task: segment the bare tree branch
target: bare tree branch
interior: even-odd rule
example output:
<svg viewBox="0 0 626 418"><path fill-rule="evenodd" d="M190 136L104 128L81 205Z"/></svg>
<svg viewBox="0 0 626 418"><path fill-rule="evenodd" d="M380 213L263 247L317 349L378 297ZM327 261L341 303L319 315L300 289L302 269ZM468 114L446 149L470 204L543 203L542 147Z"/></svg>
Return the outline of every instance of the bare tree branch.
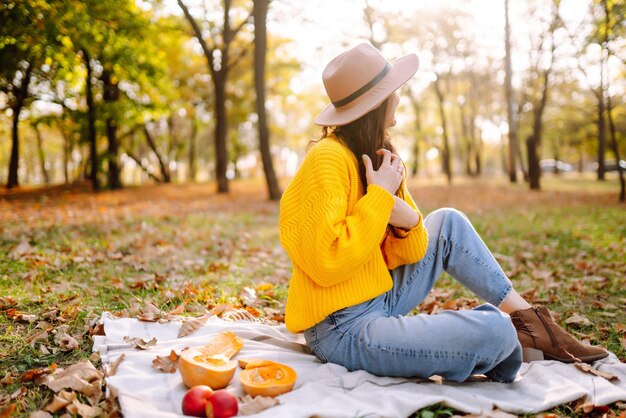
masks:
<svg viewBox="0 0 626 418"><path fill-rule="evenodd" d="M156 146L156 144L146 125L143 125L143 129L147 142L149 146L156 156L158 160L163 178L165 182L169 182L169 171L165 163Z"/></svg>
<svg viewBox="0 0 626 418"><path fill-rule="evenodd" d="M182 0L177 0L178 4L183 11L193 30L197 39L201 46L206 57L208 62L208 66L213 76L215 75L215 70L213 66L213 56L214 48L208 45L202 34L201 29L196 21L190 13L189 10Z"/></svg>
<svg viewBox="0 0 626 418"><path fill-rule="evenodd" d="M125 149L125 153L138 164L139 167L145 172L154 180L159 183L163 182L164 181L156 176L155 176L153 172L149 170L149 167L145 166L139 158L130 151L127 149Z"/></svg>
<svg viewBox="0 0 626 418"><path fill-rule="evenodd" d="M250 11L250 12L246 18L236 27L230 32L231 37L228 41L232 40L243 27L244 26L252 20L253 15L253 11Z"/></svg>
<svg viewBox="0 0 626 418"><path fill-rule="evenodd" d="M227 63L227 67L230 69L236 66L247 54L254 44L254 40L247 45L248 46L243 47L235 57Z"/></svg>

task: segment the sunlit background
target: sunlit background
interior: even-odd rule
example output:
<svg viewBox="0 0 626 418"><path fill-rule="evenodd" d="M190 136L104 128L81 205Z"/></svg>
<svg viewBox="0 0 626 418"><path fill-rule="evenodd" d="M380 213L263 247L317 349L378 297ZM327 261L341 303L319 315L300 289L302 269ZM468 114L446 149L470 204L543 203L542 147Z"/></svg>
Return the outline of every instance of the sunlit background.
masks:
<svg viewBox="0 0 626 418"><path fill-rule="evenodd" d="M332 57L361 42L372 42L390 61L408 53L417 53L421 63L417 74L403 90L397 125L390 133L404 161L418 179L494 176L513 177L520 182L532 172L529 154L536 151L541 174L615 179L619 168L615 152L626 155L625 44L624 2L607 0L509 1L512 94L507 104L505 68L505 0L390 1L328 0L313 1L271 0L268 11L265 89L273 167L280 179L287 180L296 172L310 142L321 134L311 121L327 101L321 80L322 69ZM226 151L225 179L262 177L254 76L254 24L250 18L253 1L179 0L150 1L136 0L47 2L43 0L3 2L0 46L3 60L0 78L0 183L9 183L14 130L18 130L17 180L20 185L60 184L86 180L92 175L89 109L94 109L95 144L98 156L97 178L104 187L111 186L111 168L119 165L121 185L161 182L210 181L220 177L216 146L218 119L226 121L224 139ZM221 69L225 4L230 7L230 26L239 29L229 41L230 61L236 62L225 80L224 118L217 109L215 72ZM188 18L193 17L205 43L215 50L209 61ZM16 106L29 61L33 64L22 107ZM86 54L90 54L93 107L88 106ZM509 120L515 123L516 143L509 136ZM118 97L107 96L107 88L114 88ZM19 124L14 128L13 118L19 108ZM528 138L534 139L534 151L527 147ZM111 150L112 137L118 144Z"/></svg>

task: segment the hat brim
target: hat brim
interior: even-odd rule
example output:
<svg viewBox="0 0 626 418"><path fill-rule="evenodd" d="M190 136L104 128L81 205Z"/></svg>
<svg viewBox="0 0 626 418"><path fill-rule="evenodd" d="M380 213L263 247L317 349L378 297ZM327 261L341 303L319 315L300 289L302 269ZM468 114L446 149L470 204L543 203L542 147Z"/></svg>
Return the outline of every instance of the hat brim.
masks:
<svg viewBox="0 0 626 418"><path fill-rule="evenodd" d="M378 106L395 91L408 81L416 72L419 66L419 61L417 55L413 54L409 54L390 63L392 68L384 78L370 90L350 103L338 109L331 103L324 107L315 119L314 124L321 126L338 126L347 124L359 118Z"/></svg>

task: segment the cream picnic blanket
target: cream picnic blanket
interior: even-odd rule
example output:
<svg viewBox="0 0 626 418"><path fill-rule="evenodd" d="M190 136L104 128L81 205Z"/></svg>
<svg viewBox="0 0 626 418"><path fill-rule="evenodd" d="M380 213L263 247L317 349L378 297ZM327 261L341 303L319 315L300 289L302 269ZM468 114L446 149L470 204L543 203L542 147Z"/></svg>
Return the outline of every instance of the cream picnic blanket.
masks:
<svg viewBox="0 0 626 418"><path fill-rule="evenodd" d="M162 324L131 319L118 319L105 312L102 318L106 335L95 338L93 350L100 353L103 365L113 363L123 352L125 356L114 375L107 378L107 385L117 390L122 412L126 418L161 418L182 416L180 403L186 390L178 373L163 373L152 367L152 361L157 355L167 356L173 348L179 353L183 348L203 345L211 335L223 331L231 331L244 339L244 347L237 356L242 358L253 357L278 361L287 364L296 370L298 377L294 390L279 397L280 404L255 415L268 418L325 417L405 417L425 406L441 403L459 410L477 414L492 411L494 407L512 413L537 413L582 398L599 406L619 401L626 401L626 366L613 355L592 365L597 369L618 376L610 381L579 370L572 365L549 361L524 364L515 382L510 384L486 382L447 383L439 384L424 380L380 377L362 371L348 372L343 366L321 363L304 348L302 336L289 333L284 326L272 326L249 321L228 321L212 317L199 330L183 338L177 338L181 322L174 321ZM139 350L124 341L125 336L147 339L157 338L157 343L146 350ZM227 389L238 396L244 395L236 375Z"/></svg>

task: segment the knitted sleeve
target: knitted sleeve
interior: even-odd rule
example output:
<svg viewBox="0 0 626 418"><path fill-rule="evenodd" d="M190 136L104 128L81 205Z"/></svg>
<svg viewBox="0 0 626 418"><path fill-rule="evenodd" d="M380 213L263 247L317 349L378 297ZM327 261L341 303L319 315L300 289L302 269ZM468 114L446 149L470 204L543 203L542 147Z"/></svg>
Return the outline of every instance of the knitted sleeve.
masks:
<svg viewBox="0 0 626 418"><path fill-rule="evenodd" d="M423 218L417 206L409 192L404 181L403 186L404 201L408 203L418 214L419 219L417 225L410 230L403 232L399 230L403 238L397 238L390 234L387 234L381 246L384 258L388 269L393 269L401 265L414 263L420 260L424 257L428 243L428 234L423 222Z"/></svg>
<svg viewBox="0 0 626 418"><path fill-rule="evenodd" d="M368 186L367 193L349 210L348 205L351 181L349 164L353 164L339 146L327 146L320 144L310 151L296 176L292 181L281 199L280 220L280 240L291 259L297 265L317 284L324 287L333 286L349 278L353 272L371 261L376 251L380 251L380 244L384 236L394 202L393 196L381 187L374 185Z"/></svg>

